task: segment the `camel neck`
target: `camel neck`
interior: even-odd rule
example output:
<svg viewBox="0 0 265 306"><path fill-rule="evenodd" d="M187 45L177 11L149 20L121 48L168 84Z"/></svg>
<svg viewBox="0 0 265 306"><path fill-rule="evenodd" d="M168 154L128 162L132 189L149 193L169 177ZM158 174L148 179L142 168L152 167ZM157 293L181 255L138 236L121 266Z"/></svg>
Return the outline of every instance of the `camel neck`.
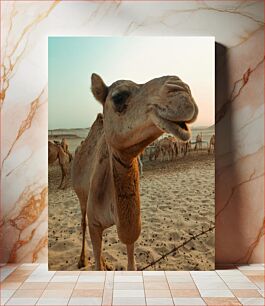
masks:
<svg viewBox="0 0 265 306"><path fill-rule="evenodd" d="M115 193L115 207L117 214L118 221L117 224L117 229L120 240L124 243L132 243L137 240L139 236L141 227L140 214L140 204L139 181L139 172L137 158L130 159L126 159L119 155L111 154L111 164L113 176L113 180Z"/></svg>
<svg viewBox="0 0 265 306"><path fill-rule="evenodd" d="M131 169L133 165L133 160L131 159L127 160L123 160L120 156L116 155L115 154L114 152L112 155L114 161L115 161L124 169Z"/></svg>

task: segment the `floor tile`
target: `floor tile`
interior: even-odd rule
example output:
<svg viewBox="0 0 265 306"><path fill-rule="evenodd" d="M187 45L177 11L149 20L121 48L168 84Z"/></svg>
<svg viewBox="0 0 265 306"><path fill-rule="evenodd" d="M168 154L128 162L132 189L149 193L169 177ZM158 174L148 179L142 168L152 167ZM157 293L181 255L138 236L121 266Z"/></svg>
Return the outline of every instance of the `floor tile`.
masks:
<svg viewBox="0 0 265 306"><path fill-rule="evenodd" d="M143 278L144 282L167 282L167 281L166 277L161 275L156 275L158 276L144 276Z"/></svg>
<svg viewBox="0 0 265 306"><path fill-rule="evenodd" d="M42 299L51 298L59 298L57 297L64 298L70 298L72 291L73 290L44 290L41 296Z"/></svg>
<svg viewBox="0 0 265 306"><path fill-rule="evenodd" d="M254 284L250 282L226 282L226 286L227 285L229 289L258 289L258 287Z"/></svg>
<svg viewBox="0 0 265 306"><path fill-rule="evenodd" d="M68 305L79 305L77 306L86 305L92 305L94 306L103 304L102 303L102 298L86 297L72 297L69 301Z"/></svg>
<svg viewBox="0 0 265 306"><path fill-rule="evenodd" d="M146 301L145 298L139 297L134 297L127 299L129 298L123 297L113 297L113 305L119 305L123 306L130 305L136 306L135 305L139 306L142 305L146 305Z"/></svg>
<svg viewBox="0 0 265 306"><path fill-rule="evenodd" d="M4 298L10 298L15 292L15 290L1 290L0 292L0 296Z"/></svg>
<svg viewBox="0 0 265 306"><path fill-rule="evenodd" d="M49 283L47 282L32 282L34 283L28 282L24 282L19 288L19 289L36 290L43 290L47 287Z"/></svg>
<svg viewBox="0 0 265 306"><path fill-rule="evenodd" d="M80 271L57 271L56 270L55 275L70 276L73 276L80 275Z"/></svg>
<svg viewBox="0 0 265 306"><path fill-rule="evenodd" d="M171 293L170 290L158 290L146 289L145 292L145 296L148 298L154 298L158 297L165 298L169 298L171 297Z"/></svg>
<svg viewBox="0 0 265 306"><path fill-rule="evenodd" d="M229 290L213 290L206 289L198 291L200 292L201 297L234 297L233 293Z"/></svg>
<svg viewBox="0 0 265 306"><path fill-rule="evenodd" d="M1 267L0 274L0 281L2 281L8 277L17 267L17 265L16 265L9 267L7 266Z"/></svg>
<svg viewBox="0 0 265 306"><path fill-rule="evenodd" d="M89 283L82 282L80 283L76 283L75 289L102 289L104 288L104 283L93 283L87 282Z"/></svg>
<svg viewBox="0 0 265 306"><path fill-rule="evenodd" d="M228 275L233 276L239 276L244 275L243 272L242 270L242 272L237 269L227 269L223 270L216 270L216 273L221 276L225 275L230 276Z"/></svg>
<svg viewBox="0 0 265 306"><path fill-rule="evenodd" d="M242 270L241 273L247 276L264 276L265 272L264 274L264 270Z"/></svg>
<svg viewBox="0 0 265 306"><path fill-rule="evenodd" d="M108 274L112 274L116 272L114 271L80 271L80 275L93 276L106 276Z"/></svg>
<svg viewBox="0 0 265 306"><path fill-rule="evenodd" d="M141 272L143 271L115 271L115 276L142 276L145 271ZM109 273L108 271L107 273Z"/></svg>
<svg viewBox="0 0 265 306"><path fill-rule="evenodd" d="M264 290L264 284L265 286L264 282L255 282L255 284L259 289Z"/></svg>
<svg viewBox="0 0 265 306"><path fill-rule="evenodd" d="M241 304L244 305L253 305L257 306L255 305L260 305L264 306L264 298L238 298Z"/></svg>
<svg viewBox="0 0 265 306"><path fill-rule="evenodd" d="M173 283L169 283L170 290L179 289L197 289L196 285L194 285L196 284L192 282L188 283L187 282L185 283L181 283L175 282Z"/></svg>
<svg viewBox="0 0 265 306"><path fill-rule="evenodd" d="M66 282L76 282L78 278L78 276L77 275L73 276L67 275L68 276L60 275L55 275L51 280L50 282L61 282L59 283Z"/></svg>
<svg viewBox="0 0 265 306"><path fill-rule="evenodd" d="M113 291L108 289L104 289L102 300L102 306L108 306L112 305L112 303Z"/></svg>
<svg viewBox="0 0 265 306"><path fill-rule="evenodd" d="M128 283L124 282L126 283L114 283L114 289L117 290L115 289L131 290L137 290L144 289L144 284L143 282L135 283Z"/></svg>
<svg viewBox="0 0 265 306"><path fill-rule="evenodd" d="M146 304L151 306L162 305L171 306L169 305L174 305L172 298L164 298L161 297L157 298L146 298Z"/></svg>
<svg viewBox="0 0 265 306"><path fill-rule="evenodd" d="M264 292L264 290L258 290L258 291L262 297L265 297Z"/></svg>
<svg viewBox="0 0 265 306"><path fill-rule="evenodd" d="M20 274L15 275L13 274L14 272L11 274L6 278L5 279L4 281L7 282L18 282L23 283L28 277L29 276L19 275Z"/></svg>
<svg viewBox="0 0 265 306"><path fill-rule="evenodd" d="M206 289L225 290L228 289L225 283L223 282L197 282L195 281L196 286L201 290Z"/></svg>
<svg viewBox="0 0 265 306"><path fill-rule="evenodd" d="M175 290L171 290L172 297L177 298L177 297L181 298L192 297L200 297L200 294L198 290L196 289L173 289Z"/></svg>
<svg viewBox="0 0 265 306"><path fill-rule="evenodd" d="M232 290L233 294L237 297L250 297L248 298L256 297L260 297L262 296L260 292L258 290L252 289L234 289L236 290Z"/></svg>
<svg viewBox="0 0 265 306"><path fill-rule="evenodd" d="M74 289L72 293L72 297L101 297L103 293L103 289L89 289L91 290L85 289Z"/></svg>
<svg viewBox="0 0 265 306"><path fill-rule="evenodd" d="M192 305L206 305L202 298L198 298L194 297L196 298L173 298L174 301L174 305L180 305L182 306L187 305L191 306Z"/></svg>
<svg viewBox="0 0 265 306"><path fill-rule="evenodd" d="M19 265L19 269L28 270L35 270L39 265L40 264L32 263L26 263Z"/></svg>
<svg viewBox="0 0 265 306"><path fill-rule="evenodd" d="M165 272L163 271L144 271L142 272L143 276L164 276L165 274Z"/></svg>
<svg viewBox="0 0 265 306"><path fill-rule="evenodd" d="M68 301L70 305L101 305L105 306L116 305L173 305L173 301L178 305L229 305L264 305L264 266L259 264L251 265L240 265L239 269L221 268L216 271L142 271L107 271L47 271L47 264L24 264L20 265L5 265L1 267L1 274L3 270L5 279L1 284L1 303L7 303L7 305L67 305Z"/></svg>
<svg viewBox="0 0 265 306"><path fill-rule="evenodd" d="M22 283L18 282L5 282L5 281L0 284L1 289L15 290L19 288L20 287Z"/></svg>
<svg viewBox="0 0 265 306"><path fill-rule="evenodd" d="M106 280L104 284L104 289L113 289L114 285L114 283L115 282Z"/></svg>
<svg viewBox="0 0 265 306"><path fill-rule="evenodd" d="M43 275L39 274L41 275L31 275L27 278L25 282L48 282L52 279L53 275L52 274L48 275Z"/></svg>
<svg viewBox="0 0 265 306"><path fill-rule="evenodd" d="M13 295L15 292L15 290L1 290L0 293L1 303L0 305L4 305Z"/></svg>
<svg viewBox="0 0 265 306"><path fill-rule="evenodd" d="M253 276L249 275L248 274L247 278L249 281L254 282L264 282L264 276L260 275L251 275Z"/></svg>
<svg viewBox="0 0 265 306"><path fill-rule="evenodd" d="M115 274L114 279L115 284L117 282L142 282L143 280L142 276L118 276L120 275L116 276Z"/></svg>
<svg viewBox="0 0 265 306"><path fill-rule="evenodd" d="M206 277L206 278L210 276L215 276L217 275L216 271L190 271L191 276L194 277L198 276L199 277Z"/></svg>
<svg viewBox="0 0 265 306"><path fill-rule="evenodd" d="M78 279L78 282L104 282L105 280L105 275L99 276L100 275L92 276L80 275Z"/></svg>
<svg viewBox="0 0 265 306"><path fill-rule="evenodd" d="M20 289L16 291L12 297L15 298L37 298L41 297L43 290L37 289Z"/></svg>
<svg viewBox="0 0 265 306"><path fill-rule="evenodd" d="M251 280L247 279L249 278L243 275L238 275L234 276L230 275L222 275L221 277L223 281L228 282L248 282Z"/></svg>
<svg viewBox="0 0 265 306"><path fill-rule="evenodd" d="M28 306L35 305L38 299L39 298L10 298L6 304L7 305L15 305L17 306L24 305Z"/></svg>
<svg viewBox="0 0 265 306"><path fill-rule="evenodd" d="M234 305L241 305L239 301L235 298L223 297L205 297L204 300L207 304L207 305L218 306L225 305L223 306Z"/></svg>
<svg viewBox="0 0 265 306"><path fill-rule="evenodd" d="M169 289L168 283L166 282L146 282L148 283L144 283L144 288L147 289L162 290Z"/></svg>
<svg viewBox="0 0 265 306"><path fill-rule="evenodd" d="M169 282L193 282L193 280L191 276L190 275L176 276L172 276L171 275L167 276L168 283Z"/></svg>
<svg viewBox="0 0 265 306"><path fill-rule="evenodd" d="M64 282L66 283L60 282L50 282L46 287L47 290L71 290L75 287L76 283L77 282Z"/></svg>
<svg viewBox="0 0 265 306"><path fill-rule="evenodd" d="M56 297L58 298L40 298L37 303L36 305L52 305L50 306L56 305L61 306L68 305L69 298L60 298Z"/></svg>
<svg viewBox="0 0 265 306"><path fill-rule="evenodd" d="M145 297L145 293L144 290L124 290L120 289L122 290L113 290L113 298L120 297L125 297L129 298L134 297Z"/></svg>
<svg viewBox="0 0 265 306"><path fill-rule="evenodd" d="M0 299L0 305L5 305L6 303L9 299L10 298L4 297L1 296Z"/></svg>
<svg viewBox="0 0 265 306"><path fill-rule="evenodd" d="M191 276L190 272L188 271L165 271L166 276Z"/></svg>

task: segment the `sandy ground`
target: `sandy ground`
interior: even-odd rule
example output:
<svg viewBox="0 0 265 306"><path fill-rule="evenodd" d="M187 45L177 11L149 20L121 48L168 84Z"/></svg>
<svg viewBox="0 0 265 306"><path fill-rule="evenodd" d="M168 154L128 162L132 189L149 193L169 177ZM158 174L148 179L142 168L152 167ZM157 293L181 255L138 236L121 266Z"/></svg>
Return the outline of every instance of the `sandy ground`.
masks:
<svg viewBox="0 0 265 306"><path fill-rule="evenodd" d="M142 233L137 242L135 252L138 271L142 269L152 262L161 258L165 253L172 252L165 258L145 270L209 270L214 269L214 230L201 235L187 243L192 237L206 230L214 225L214 155L208 155L205 151L199 153L193 152L186 156L170 162L150 161L144 162L144 175L140 178L141 193ZM49 270L78 270L77 265L81 249L81 241L82 237L80 223L81 217L78 199L69 182L67 190L57 190L61 176L59 166L55 164L49 167ZM114 270L126 270L127 259L125 246L119 242L115 226L105 231L103 239L103 254L107 263ZM87 253L91 263L85 270L93 269L93 257L90 239L88 234ZM69 147L72 152L79 143L81 139L69 139ZM179 247L176 251L172 251L175 247Z"/></svg>

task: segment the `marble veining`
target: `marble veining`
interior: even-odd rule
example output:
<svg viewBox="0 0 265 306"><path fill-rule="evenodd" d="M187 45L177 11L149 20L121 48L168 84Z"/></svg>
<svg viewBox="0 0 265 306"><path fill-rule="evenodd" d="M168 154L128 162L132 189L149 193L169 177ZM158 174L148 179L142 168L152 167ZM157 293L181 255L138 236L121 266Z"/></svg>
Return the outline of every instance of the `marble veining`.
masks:
<svg viewBox="0 0 265 306"><path fill-rule="evenodd" d="M251 263L263 261L264 213L263 204L264 165L263 161L264 151L264 107L263 103L264 63L264 47L263 42L264 28L263 1L162 1L97 1L20 1L1 1L1 131L1 243L0 262L47 262L47 256L47 82L47 46L48 36L80 35L84 36L111 35L117 36L126 35L136 36L143 35L193 36L204 35L215 36L217 42L227 47L217 71L219 79L216 90L216 123L217 143L216 166L216 261L230 263ZM225 78L227 83L223 85L220 80Z"/></svg>

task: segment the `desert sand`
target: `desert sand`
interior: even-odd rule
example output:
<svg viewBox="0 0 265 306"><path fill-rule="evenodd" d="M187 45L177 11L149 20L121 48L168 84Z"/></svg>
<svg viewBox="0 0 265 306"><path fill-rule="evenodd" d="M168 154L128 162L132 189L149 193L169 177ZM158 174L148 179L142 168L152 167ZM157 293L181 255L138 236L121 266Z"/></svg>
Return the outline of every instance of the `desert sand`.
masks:
<svg viewBox="0 0 265 306"><path fill-rule="evenodd" d="M149 266L146 270L209 270L214 269L214 230L199 234L214 226L214 213L215 208L214 197L214 155L204 150L199 152L189 152L187 156L181 157L174 161L144 161L144 173L140 180L142 221L142 233L136 244L135 252L138 271L142 269L158 259L157 264ZM49 270L78 270L77 265L80 256L82 235L80 226L81 216L78 199L71 186L70 177L66 190L58 190L61 176L59 165L55 164L49 167ZM108 265L114 270L126 270L127 257L126 248L118 239L115 226L114 226L104 232L103 243L103 255ZM91 263L83 270L94 270L92 249L89 234L87 234L87 254ZM83 138L77 137L66 137L72 153ZM171 252L166 258L158 260L167 252ZM191 239L194 235L198 235L196 239ZM177 246L177 251L173 251Z"/></svg>

